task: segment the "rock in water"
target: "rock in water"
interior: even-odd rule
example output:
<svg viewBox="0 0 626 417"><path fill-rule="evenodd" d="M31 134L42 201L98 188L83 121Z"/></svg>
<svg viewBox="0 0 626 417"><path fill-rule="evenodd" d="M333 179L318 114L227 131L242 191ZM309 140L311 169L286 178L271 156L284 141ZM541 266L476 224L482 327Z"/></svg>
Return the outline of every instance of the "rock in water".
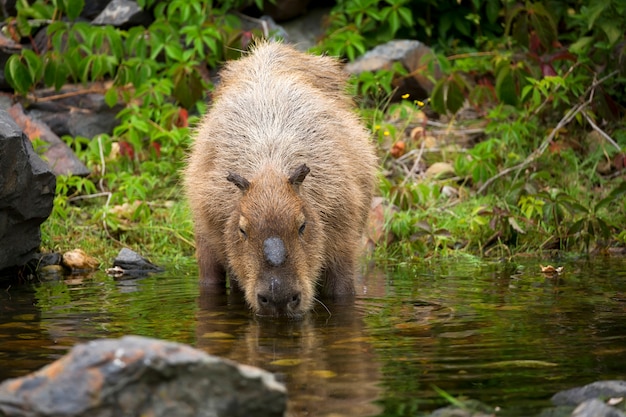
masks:
<svg viewBox="0 0 626 417"><path fill-rule="evenodd" d="M41 242L41 238L39 226L50 214L52 210L56 184L56 178L48 166L34 151L30 140L26 137L13 120L5 111L0 111L0 270L10 267L24 265L38 249Z"/></svg>
<svg viewBox="0 0 626 417"><path fill-rule="evenodd" d="M273 375L263 370L212 356L186 345L136 336L127 336L120 339L103 339L76 346L64 357L34 373L21 378L8 380L0 385L0 416L59 417L122 417L151 416L155 417L220 416L277 416L283 416L286 408L286 392L284 386L276 381Z"/></svg>

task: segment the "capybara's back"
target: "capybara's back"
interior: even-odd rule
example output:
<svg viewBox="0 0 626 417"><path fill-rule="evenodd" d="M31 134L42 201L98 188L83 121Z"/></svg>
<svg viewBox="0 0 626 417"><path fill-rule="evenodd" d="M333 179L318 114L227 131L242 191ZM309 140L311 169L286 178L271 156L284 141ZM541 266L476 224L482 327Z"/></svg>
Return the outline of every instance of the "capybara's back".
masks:
<svg viewBox="0 0 626 417"><path fill-rule="evenodd" d="M280 43L260 43L249 55L224 67L211 109L198 127L185 174L185 186L194 220L201 285L209 287L224 286L226 272L244 291L247 302L258 315L300 316L312 308L317 284L328 295L352 295L362 233L367 219L376 175L376 156L368 134L354 112L351 99L345 92L346 77L337 61L331 58L308 55Z"/></svg>

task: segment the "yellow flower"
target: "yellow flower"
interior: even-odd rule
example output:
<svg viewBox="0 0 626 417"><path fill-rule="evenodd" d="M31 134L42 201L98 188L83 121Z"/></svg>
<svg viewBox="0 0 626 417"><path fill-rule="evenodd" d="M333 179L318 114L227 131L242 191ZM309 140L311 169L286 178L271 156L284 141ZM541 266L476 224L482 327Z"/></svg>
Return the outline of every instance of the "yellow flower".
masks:
<svg viewBox="0 0 626 417"><path fill-rule="evenodd" d="M384 131L384 136L389 136L390 134L390 132L388 131Z"/></svg>

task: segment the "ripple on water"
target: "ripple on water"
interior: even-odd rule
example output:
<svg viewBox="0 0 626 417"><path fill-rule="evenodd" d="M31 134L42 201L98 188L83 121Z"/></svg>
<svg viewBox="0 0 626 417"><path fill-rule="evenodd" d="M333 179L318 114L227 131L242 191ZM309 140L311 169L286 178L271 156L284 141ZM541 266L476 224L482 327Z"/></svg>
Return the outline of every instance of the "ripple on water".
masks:
<svg viewBox="0 0 626 417"><path fill-rule="evenodd" d="M446 261L401 266L391 272L373 271L357 284L359 295L354 304L342 305L323 300L331 314L321 307L301 321L258 319L249 313L240 295L201 297L193 269L136 280L118 281L99 273L86 277L74 277L64 282L44 282L0 292L0 380L28 373L63 355L73 344L97 338L137 334L191 344L205 351L275 372L288 386L290 415L324 416L411 415L447 404L437 389L456 397L469 397L503 408L500 414L513 416L535 414L556 391L600 379L623 379L626 375L626 320L626 260L604 259L563 262L564 274L555 278L542 275L538 266L542 262L530 260L514 264L480 262Z"/></svg>

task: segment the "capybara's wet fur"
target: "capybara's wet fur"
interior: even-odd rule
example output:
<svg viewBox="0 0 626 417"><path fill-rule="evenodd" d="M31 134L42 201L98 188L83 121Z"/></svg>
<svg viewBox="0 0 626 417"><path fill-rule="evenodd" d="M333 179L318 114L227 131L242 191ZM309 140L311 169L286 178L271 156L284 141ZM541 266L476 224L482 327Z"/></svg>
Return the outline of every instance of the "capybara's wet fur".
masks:
<svg viewBox="0 0 626 417"><path fill-rule="evenodd" d="M353 294L361 237L368 215L376 174L376 157L369 135L354 112L352 99L345 92L346 75L335 59L305 54L281 43L260 43L245 58L225 64L211 109L199 125L184 176L186 190L194 220L201 284L207 287L224 286L226 273L244 291L246 300L257 315L298 317L312 309L318 286L325 295L337 296Z"/></svg>

